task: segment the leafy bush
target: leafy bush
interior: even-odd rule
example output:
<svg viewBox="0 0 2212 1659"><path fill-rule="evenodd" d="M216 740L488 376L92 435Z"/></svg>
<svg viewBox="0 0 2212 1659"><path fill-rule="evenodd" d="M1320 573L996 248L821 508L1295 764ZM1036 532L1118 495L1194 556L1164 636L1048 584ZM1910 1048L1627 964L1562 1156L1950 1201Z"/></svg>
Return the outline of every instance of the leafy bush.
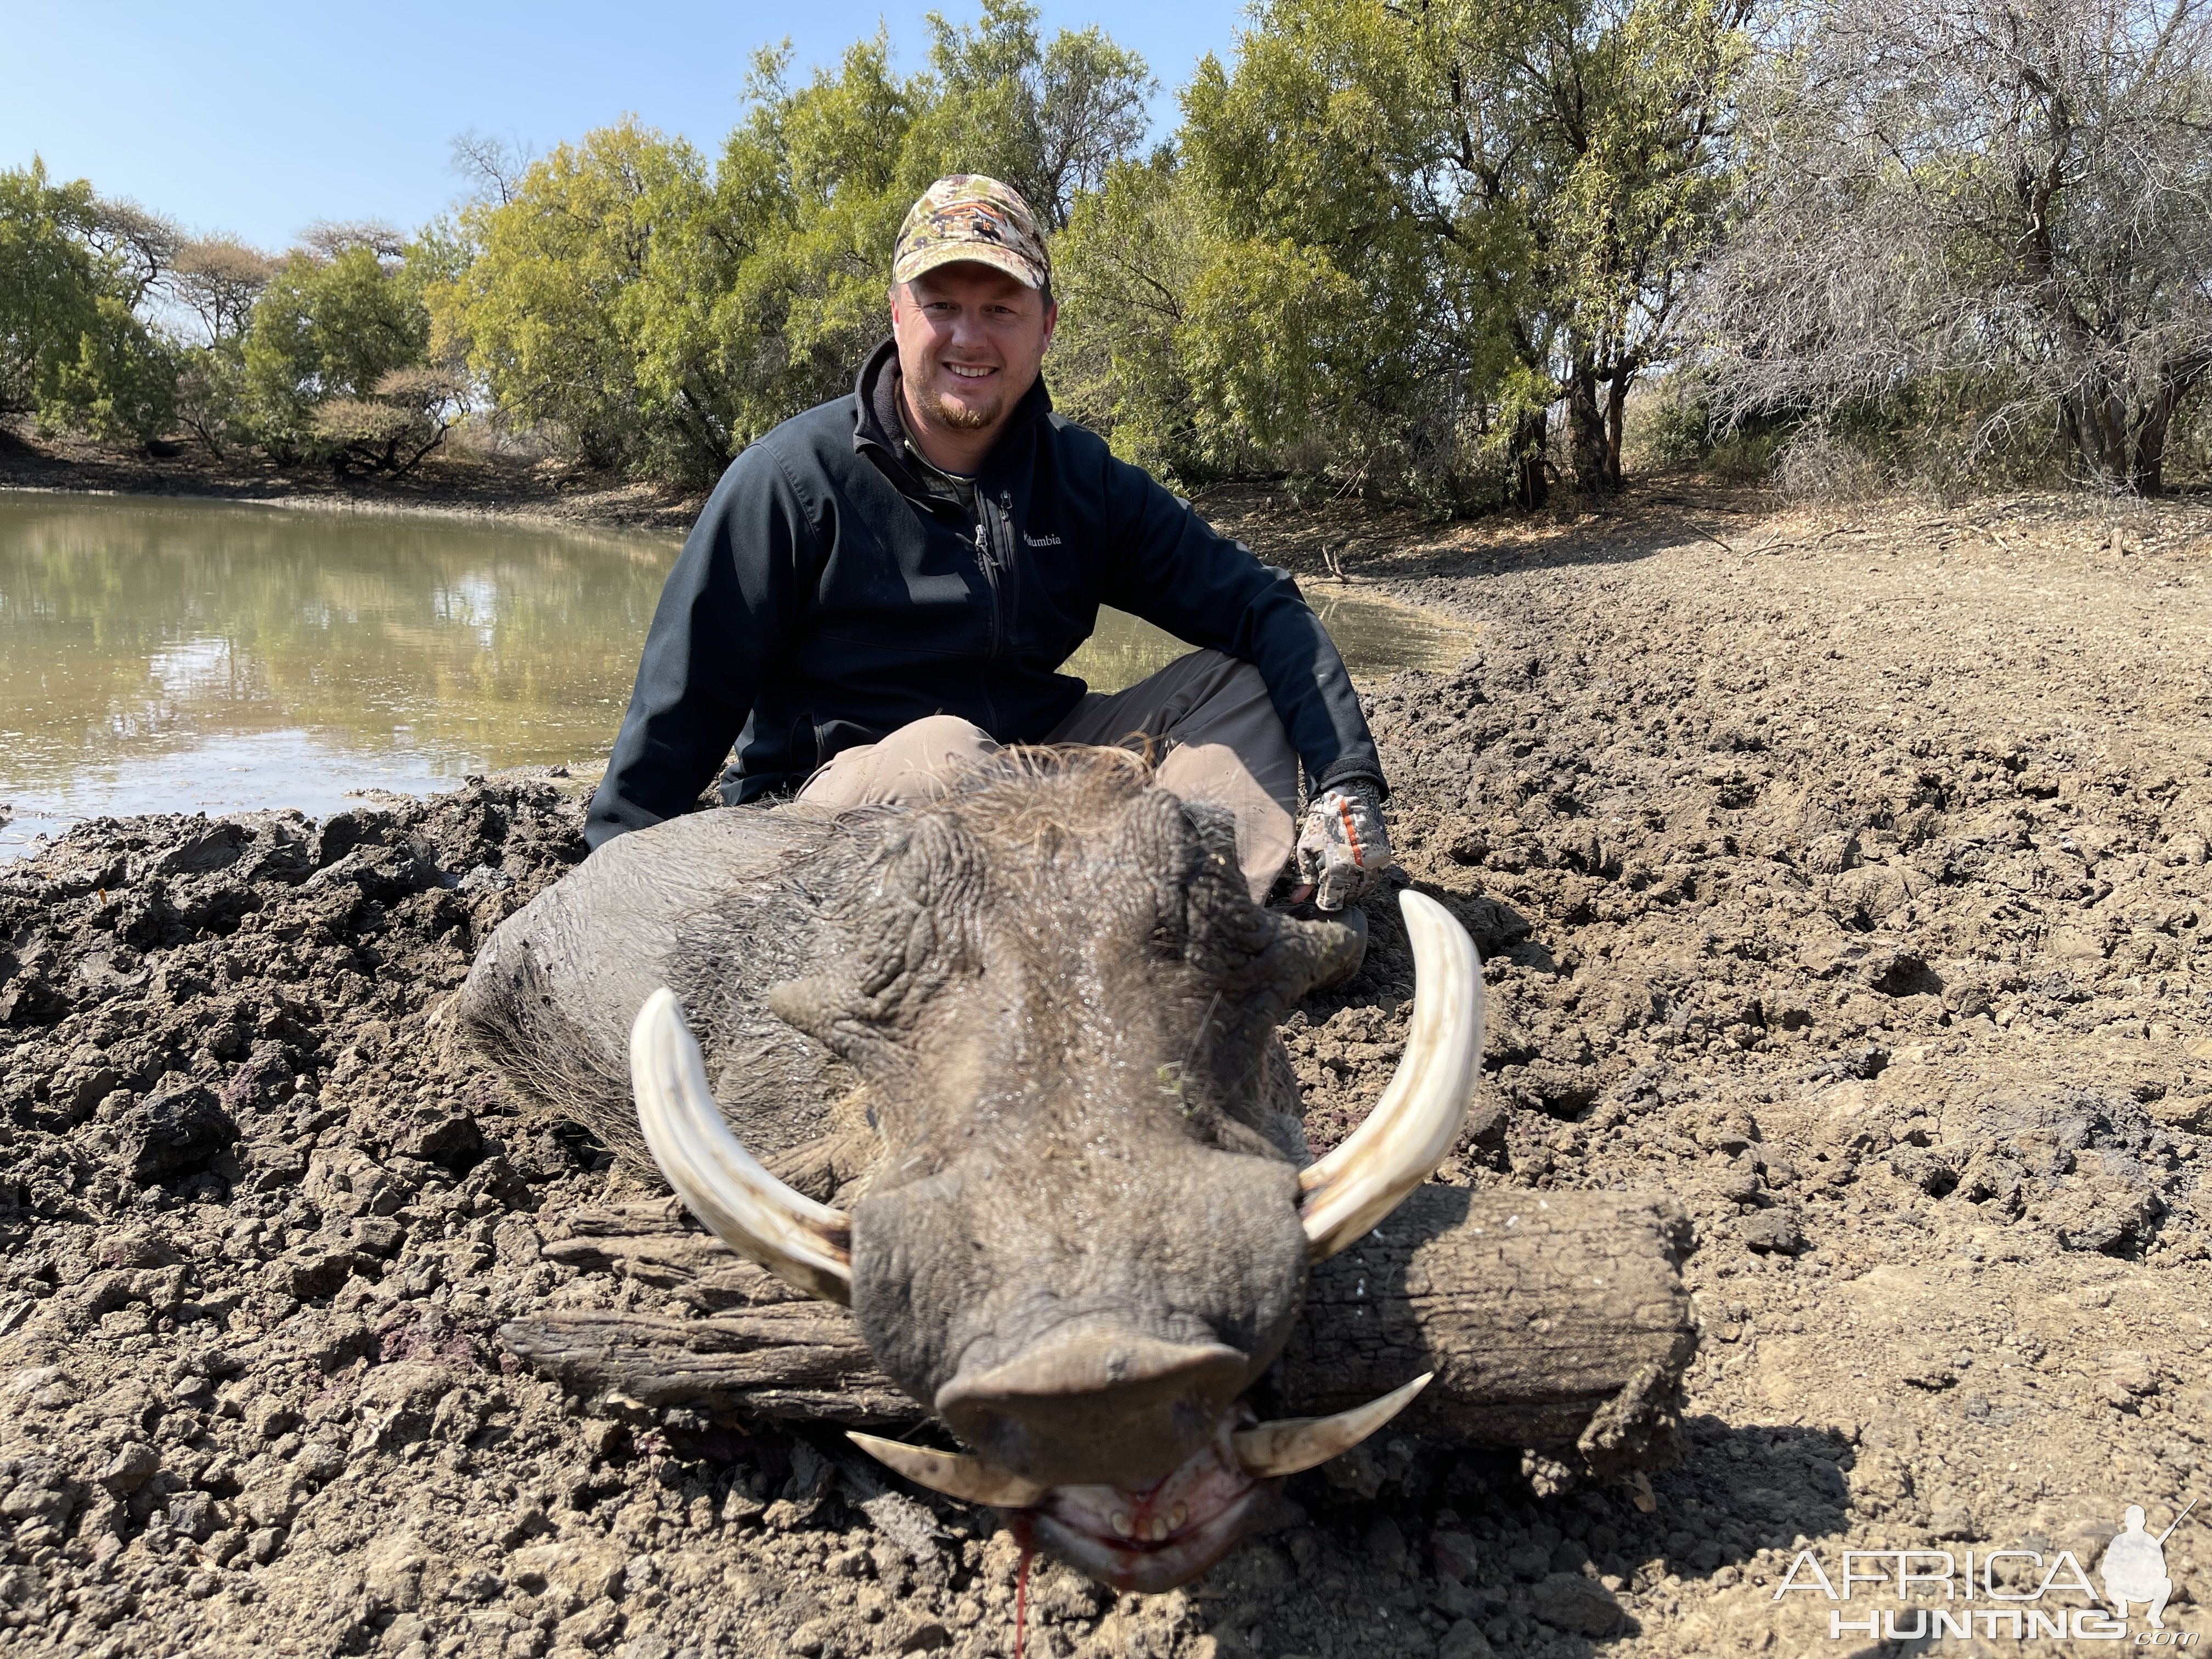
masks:
<svg viewBox="0 0 2212 1659"><path fill-rule="evenodd" d="M387 374L425 362L430 322L422 298L420 271L411 271L396 236L369 232L342 234L325 250L299 248L286 258L254 304L242 356L246 417L257 439L281 462L331 453L317 426L316 410L328 402L370 398Z"/></svg>

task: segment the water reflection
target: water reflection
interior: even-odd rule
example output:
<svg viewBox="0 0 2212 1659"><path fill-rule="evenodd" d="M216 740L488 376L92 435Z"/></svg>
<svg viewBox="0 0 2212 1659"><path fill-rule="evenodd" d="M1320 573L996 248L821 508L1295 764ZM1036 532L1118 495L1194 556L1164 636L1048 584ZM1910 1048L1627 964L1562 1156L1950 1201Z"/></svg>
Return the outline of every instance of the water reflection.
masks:
<svg viewBox="0 0 2212 1659"><path fill-rule="evenodd" d="M555 763L595 763L611 743L675 539L412 516L340 514L214 503L0 492L0 803L13 803L14 822L0 826L0 858L76 818L100 814L287 806L321 814L362 787L421 792L450 785L469 772ZM1357 672L1383 672L1455 655L1461 635L1420 611L1322 597L1323 615ZM1185 647L1136 620L1110 613L1070 668L1109 690L1133 682Z"/></svg>

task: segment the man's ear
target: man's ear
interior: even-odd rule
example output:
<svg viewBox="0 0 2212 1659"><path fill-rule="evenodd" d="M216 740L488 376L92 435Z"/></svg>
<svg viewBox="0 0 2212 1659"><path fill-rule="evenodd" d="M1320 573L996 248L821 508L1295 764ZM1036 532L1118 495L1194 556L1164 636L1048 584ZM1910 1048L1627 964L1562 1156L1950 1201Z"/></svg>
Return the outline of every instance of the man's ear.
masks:
<svg viewBox="0 0 2212 1659"><path fill-rule="evenodd" d="M888 288L887 297L890 311L895 323L900 309L903 297L902 289L904 285L895 281Z"/></svg>
<svg viewBox="0 0 2212 1659"><path fill-rule="evenodd" d="M1044 316L1043 343L1045 347L1048 348L1054 337L1060 309L1057 301L1047 307Z"/></svg>

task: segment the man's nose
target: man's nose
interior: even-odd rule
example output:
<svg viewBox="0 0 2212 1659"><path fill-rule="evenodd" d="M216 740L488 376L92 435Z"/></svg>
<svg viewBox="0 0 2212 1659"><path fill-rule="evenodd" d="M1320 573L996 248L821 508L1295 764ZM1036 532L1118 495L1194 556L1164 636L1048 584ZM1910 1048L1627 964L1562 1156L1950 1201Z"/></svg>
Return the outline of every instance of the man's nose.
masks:
<svg viewBox="0 0 2212 1659"><path fill-rule="evenodd" d="M971 313L963 313L954 319L951 332L951 342L957 348L987 349L990 336L981 318Z"/></svg>

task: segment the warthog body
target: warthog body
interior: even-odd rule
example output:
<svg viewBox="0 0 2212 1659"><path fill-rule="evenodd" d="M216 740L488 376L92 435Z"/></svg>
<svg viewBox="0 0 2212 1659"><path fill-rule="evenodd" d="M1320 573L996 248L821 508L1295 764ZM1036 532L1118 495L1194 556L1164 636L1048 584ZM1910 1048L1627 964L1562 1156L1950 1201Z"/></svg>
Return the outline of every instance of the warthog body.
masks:
<svg viewBox="0 0 2212 1659"><path fill-rule="evenodd" d="M1315 1462L1310 1431L1255 1427L1244 1398L1291 1335L1313 1260L1365 1231L1376 1210L1346 1209L1327 1243L1300 1188L1306 1155L1296 1085L1274 1027L1289 1006L1357 950L1348 929L1266 912L1249 898L1226 817L1154 789L1143 766L1117 750L1003 755L928 805L834 816L804 808L709 811L617 839L500 928L474 965L461 1001L465 1025L513 1079L646 1165L641 1108L678 1193L732 1244L796 1282L846 1300L874 1363L981 1457L966 1461L878 1444L904 1472L963 1496L1035 1511L1042 1535L1102 1578L1155 1589L1201 1571L1261 1514L1267 1475ZM702 1053L705 1136L722 1145L722 1124L789 1186L769 1223L817 1231L811 1267L746 1231L743 1182L701 1194L750 1161L737 1146L678 1146L684 1070ZM1479 1041L1479 980L1421 995L1468 998L1478 1032L1443 1088L1463 1103Z"/></svg>

